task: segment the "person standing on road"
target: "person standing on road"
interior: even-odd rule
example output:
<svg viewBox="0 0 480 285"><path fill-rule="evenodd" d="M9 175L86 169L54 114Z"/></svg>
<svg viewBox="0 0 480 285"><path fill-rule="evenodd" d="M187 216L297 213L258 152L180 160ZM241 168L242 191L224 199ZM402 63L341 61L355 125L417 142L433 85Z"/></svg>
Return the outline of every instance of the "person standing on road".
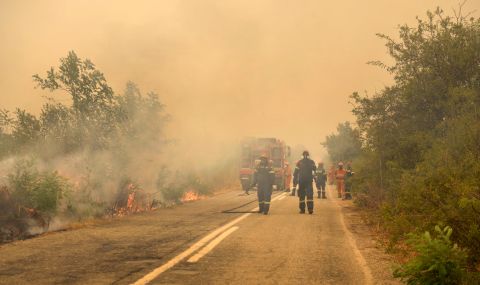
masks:
<svg viewBox="0 0 480 285"><path fill-rule="evenodd" d="M272 192L272 190L275 178L275 174L273 170L268 163L268 159L266 155L262 155L260 158L260 162L256 168L253 177L253 181L251 187L257 186L257 191L259 207L259 211L257 212L267 215L269 211Z"/></svg>
<svg viewBox="0 0 480 285"><path fill-rule="evenodd" d="M304 150L303 154L303 159L299 160L296 165L294 172L294 179L293 184L295 189L297 185L299 185L298 192L300 213L303 214L305 213L305 197L309 214L313 214L313 205L314 207L313 198L313 183L314 175L316 168L315 162L309 158L309 152Z"/></svg>
<svg viewBox="0 0 480 285"><path fill-rule="evenodd" d="M339 198L344 198L345 190L345 180L346 172L343 167L344 166L343 162L339 162L338 164L338 168L335 172L335 177L337 184L338 199Z"/></svg>
<svg viewBox="0 0 480 285"><path fill-rule="evenodd" d="M326 199L326 185L327 175L326 171L322 162L319 162L317 168L315 172L315 179L318 196L318 198Z"/></svg>

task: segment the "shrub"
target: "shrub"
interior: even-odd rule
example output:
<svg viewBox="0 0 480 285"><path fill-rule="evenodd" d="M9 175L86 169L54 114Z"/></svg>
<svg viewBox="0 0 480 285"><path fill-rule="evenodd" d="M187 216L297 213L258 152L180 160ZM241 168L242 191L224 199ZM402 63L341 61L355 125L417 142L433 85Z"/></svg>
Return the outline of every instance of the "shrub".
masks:
<svg viewBox="0 0 480 285"><path fill-rule="evenodd" d="M19 206L34 209L48 215L56 214L59 204L59 203L65 193L69 191L69 186L66 180L58 175L57 172L39 172L34 166L34 162L32 161L20 160L15 166L14 172L8 176L9 185L12 190L12 196L15 202Z"/></svg>
<svg viewBox="0 0 480 285"><path fill-rule="evenodd" d="M398 268L394 271L394 276L400 279L410 285L423 284L460 284L465 274L466 260L467 254L449 239L453 231L448 225L442 229L437 225L435 228L436 237L432 237L428 231L421 235L411 234L408 242L415 250L416 256L406 263Z"/></svg>

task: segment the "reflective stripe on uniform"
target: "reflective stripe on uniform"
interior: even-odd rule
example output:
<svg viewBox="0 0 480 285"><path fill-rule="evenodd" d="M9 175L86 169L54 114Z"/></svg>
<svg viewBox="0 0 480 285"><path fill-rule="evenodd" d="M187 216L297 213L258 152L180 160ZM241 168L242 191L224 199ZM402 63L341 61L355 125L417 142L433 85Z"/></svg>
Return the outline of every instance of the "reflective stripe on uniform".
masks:
<svg viewBox="0 0 480 285"><path fill-rule="evenodd" d="M264 202L264 204L270 204L270 202Z"/></svg>
<svg viewBox="0 0 480 285"><path fill-rule="evenodd" d="M260 204L266 203L263 201L259 201L259 205Z"/></svg>
<svg viewBox="0 0 480 285"><path fill-rule="evenodd" d="M298 202L303 203L305 202L305 200L301 200Z"/></svg>
<svg viewBox="0 0 480 285"><path fill-rule="evenodd" d="M307 199L307 202L313 202L315 200L311 199Z"/></svg>

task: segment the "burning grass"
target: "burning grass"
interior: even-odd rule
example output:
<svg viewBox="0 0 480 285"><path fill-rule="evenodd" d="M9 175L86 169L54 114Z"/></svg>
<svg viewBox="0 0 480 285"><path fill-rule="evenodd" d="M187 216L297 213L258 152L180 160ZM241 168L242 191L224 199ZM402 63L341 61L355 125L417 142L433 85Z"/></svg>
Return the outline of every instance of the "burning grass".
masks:
<svg viewBox="0 0 480 285"><path fill-rule="evenodd" d="M208 193L206 189L210 187L203 183L195 175L189 175L185 177L175 176L168 182L158 183L156 191L150 192L142 188L140 184L125 177L117 186L112 198L103 200L94 191L93 182L71 183L56 172L42 172L37 170L33 163L23 161L17 164L12 174L8 176L8 181L0 187L0 243L27 238L48 232L77 228L87 225L93 221L109 218L121 217L137 213L154 210L158 208L172 206L177 204L195 201L206 198Z"/></svg>
<svg viewBox="0 0 480 285"><path fill-rule="evenodd" d="M185 192L181 199L181 202L190 202L200 200L206 198L206 196L199 195L198 193L192 190Z"/></svg>

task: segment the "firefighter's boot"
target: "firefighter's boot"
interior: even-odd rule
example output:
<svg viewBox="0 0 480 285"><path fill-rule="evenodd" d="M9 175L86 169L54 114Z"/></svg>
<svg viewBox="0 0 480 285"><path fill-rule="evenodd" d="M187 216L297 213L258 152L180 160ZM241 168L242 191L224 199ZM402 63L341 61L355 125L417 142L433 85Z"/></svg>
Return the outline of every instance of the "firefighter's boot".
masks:
<svg viewBox="0 0 480 285"><path fill-rule="evenodd" d="M318 199L321 199L321 195L322 191L320 190L317 191L318 195Z"/></svg>
<svg viewBox="0 0 480 285"><path fill-rule="evenodd" d="M265 202L264 205L263 210L263 214L266 215L268 214L269 210L270 202Z"/></svg>
<svg viewBox="0 0 480 285"><path fill-rule="evenodd" d="M307 198L307 202L306 202L308 210L309 215L310 214L313 214L313 206L314 202L313 201L313 197L309 198Z"/></svg>
<svg viewBox="0 0 480 285"><path fill-rule="evenodd" d="M305 214L305 196L302 200L301 196L299 199L299 209L300 209L299 213L301 214Z"/></svg>
<svg viewBox="0 0 480 285"><path fill-rule="evenodd" d="M322 193L322 199L326 199L327 198L326 195L325 189Z"/></svg>
<svg viewBox="0 0 480 285"><path fill-rule="evenodd" d="M263 213L264 211L264 202L262 201L263 202L259 202L259 208L258 213Z"/></svg>
<svg viewBox="0 0 480 285"><path fill-rule="evenodd" d="M292 192L291 196L295 196L296 194L296 188L292 188L291 192Z"/></svg>

